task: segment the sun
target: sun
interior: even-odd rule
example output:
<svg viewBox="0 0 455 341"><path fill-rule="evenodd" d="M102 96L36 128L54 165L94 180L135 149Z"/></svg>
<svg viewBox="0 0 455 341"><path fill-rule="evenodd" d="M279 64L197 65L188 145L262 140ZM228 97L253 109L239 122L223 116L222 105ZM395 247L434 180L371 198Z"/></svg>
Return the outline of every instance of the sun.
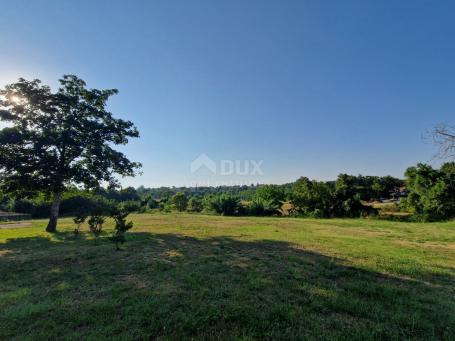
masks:
<svg viewBox="0 0 455 341"><path fill-rule="evenodd" d="M13 95L10 97L10 101L11 101L16 104L20 104L21 102L21 97L20 97L17 95Z"/></svg>

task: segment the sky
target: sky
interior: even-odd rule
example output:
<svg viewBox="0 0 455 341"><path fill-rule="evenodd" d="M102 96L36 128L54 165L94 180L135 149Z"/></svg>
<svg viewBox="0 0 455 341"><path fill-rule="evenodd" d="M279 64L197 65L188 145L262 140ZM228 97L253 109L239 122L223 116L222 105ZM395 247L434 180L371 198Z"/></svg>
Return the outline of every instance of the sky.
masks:
<svg viewBox="0 0 455 341"><path fill-rule="evenodd" d="M115 116L134 121L142 136L120 149L131 159L143 163L141 176L121 180L123 185L152 187L291 182L301 176L322 180L334 179L339 173L402 176L406 168L420 161L438 165L434 157L436 149L423 137L433 126L442 122L454 123L455 101L455 3L450 1L296 1L243 0L143 1L24 1L0 0L0 88L22 77L30 79L38 78L55 89L62 74L77 74L92 88L118 88L120 93L110 100L109 109Z"/></svg>

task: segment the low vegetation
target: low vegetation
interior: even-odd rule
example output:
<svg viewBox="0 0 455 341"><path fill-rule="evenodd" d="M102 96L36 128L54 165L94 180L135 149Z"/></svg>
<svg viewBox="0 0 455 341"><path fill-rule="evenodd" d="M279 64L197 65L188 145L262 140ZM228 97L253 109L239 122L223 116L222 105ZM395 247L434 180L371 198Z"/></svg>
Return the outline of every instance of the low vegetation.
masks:
<svg viewBox="0 0 455 341"><path fill-rule="evenodd" d="M14 229L0 229L0 339L97 339L101 338L138 339L158 338L167 339L197 338L284 339L306 338L317 339L453 339L455 332L455 223L410 223L360 219L317 219L225 217L177 213L165 214L143 214L130 216L134 226L128 234L122 252L113 252L110 239L117 226L112 219L107 219L96 244L85 222L76 236L73 232L74 224L71 218L61 219L59 232L50 234L43 232L46 221L37 219L30 228Z"/></svg>
<svg viewBox="0 0 455 341"><path fill-rule="evenodd" d="M412 220L417 221L441 221L455 218L455 162L444 163L440 169L433 169L430 165L421 164L407 169L404 181L388 176L383 177L357 176L340 174L335 181L317 181L302 177L293 183L281 185L262 185L195 188L166 188L152 189L128 187L120 190L98 188L94 190L83 190L71 188L62 194L60 211L63 216L80 215L81 211L92 209L100 202L120 203L131 212L149 212L153 211L170 212L174 211L198 213L202 212L230 216L296 216L318 218L355 217L375 217ZM42 193L30 198L17 198L7 193L0 194L0 210L31 214L34 218L47 217L53 203Z"/></svg>

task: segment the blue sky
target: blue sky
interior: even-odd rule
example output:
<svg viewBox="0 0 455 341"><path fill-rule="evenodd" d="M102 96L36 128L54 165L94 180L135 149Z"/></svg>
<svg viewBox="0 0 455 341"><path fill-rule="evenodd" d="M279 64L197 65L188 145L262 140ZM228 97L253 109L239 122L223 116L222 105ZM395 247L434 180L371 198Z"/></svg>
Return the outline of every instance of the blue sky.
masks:
<svg viewBox="0 0 455 341"><path fill-rule="evenodd" d="M234 183L281 183L291 181L303 175L317 179L334 179L339 172L402 176L405 168L420 161L433 163L434 147L422 140L422 135L436 123L453 121L455 109L455 22L453 18L455 3L448 1L239 1L47 1L0 1L0 87L19 78L38 78L54 87L61 74L72 73L84 78L90 87L118 88L121 93L110 102L110 108L117 116L135 121L142 135L123 149L128 156L143 163L143 176L122 180L124 185L147 186ZM204 152L219 165L224 160L260 160L262 174L244 175L216 175L201 171L196 174L190 172L191 162Z"/></svg>

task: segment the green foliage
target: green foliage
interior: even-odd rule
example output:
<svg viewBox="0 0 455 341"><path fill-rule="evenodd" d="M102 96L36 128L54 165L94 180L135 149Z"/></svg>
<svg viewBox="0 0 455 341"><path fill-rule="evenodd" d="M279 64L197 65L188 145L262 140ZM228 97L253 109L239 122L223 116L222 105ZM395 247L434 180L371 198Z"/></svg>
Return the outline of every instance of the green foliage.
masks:
<svg viewBox="0 0 455 341"><path fill-rule="evenodd" d="M105 217L103 216L97 215L93 215L89 218L88 223L90 231L94 236L96 238L100 235L102 231L102 227L105 221Z"/></svg>
<svg viewBox="0 0 455 341"><path fill-rule="evenodd" d="M148 198L147 204L148 208L153 209L158 208L159 206L159 205L158 201L152 198L150 198L149 200Z"/></svg>
<svg viewBox="0 0 455 341"><path fill-rule="evenodd" d="M246 212L250 215L255 216L270 216L278 214L281 207L281 202L271 199L254 198L253 200L245 205Z"/></svg>
<svg viewBox="0 0 455 341"><path fill-rule="evenodd" d="M188 205L188 200L187 196L183 193L181 192L179 192L172 196L171 201L177 210L181 212L186 210Z"/></svg>
<svg viewBox="0 0 455 341"><path fill-rule="evenodd" d="M373 215L377 214L376 210L368 206L364 206L361 202L361 195L358 191L356 184L358 178L344 174L340 174L335 183L331 182L310 181L308 178L303 177L296 181L293 189L292 198L292 203L297 214L316 218L331 217L356 217Z"/></svg>
<svg viewBox="0 0 455 341"><path fill-rule="evenodd" d="M84 81L73 75L64 75L60 82L60 87L56 93L52 93L50 87L41 85L39 80L28 81L22 78L16 83L8 85L0 92L0 119L9 122L12 126L0 130L0 158L1 186L4 191L13 193L19 196L32 196L38 193L52 194L54 201L47 230L51 232L55 231L59 212L60 195L71 185L82 184L88 188L97 188L102 181L113 185L117 183L114 174L133 177L140 164L129 161L124 154L112 148L112 146L126 144L131 137L138 137L139 133L132 122L117 119L105 108L109 97L118 93L116 89L101 90L87 89Z"/></svg>
<svg viewBox="0 0 455 341"><path fill-rule="evenodd" d="M78 234L80 230L80 226L84 223L87 218L87 213L82 211L82 212L78 214L78 215L73 218L73 221L76 225L76 227L74 231L75 234Z"/></svg>
<svg viewBox="0 0 455 341"><path fill-rule="evenodd" d="M455 217L455 173L451 172L452 166L448 163L439 170L435 169L428 165L419 163L416 167L409 167L406 171L406 182L409 193L408 197L402 202L406 207L420 217L422 220L429 221L449 219Z"/></svg>
<svg viewBox="0 0 455 341"><path fill-rule="evenodd" d="M114 233L111 239L115 244L117 250L121 250L120 249L119 245L125 243L125 233L133 227L133 222L129 221L128 223L125 218L133 211L130 211L131 207L127 207L129 206L124 204L119 204L111 215L115 222Z"/></svg>
<svg viewBox="0 0 455 341"><path fill-rule="evenodd" d="M455 174L455 162L447 162L443 164L440 169L441 171L442 172L448 174Z"/></svg>
<svg viewBox="0 0 455 341"><path fill-rule="evenodd" d="M225 193L218 195L214 195L208 196L204 198L204 207L209 211L213 211L220 215L231 216L238 214L241 207L239 197Z"/></svg>
<svg viewBox="0 0 455 341"><path fill-rule="evenodd" d="M278 185L262 185L258 187L253 196L253 200L259 200L272 201L276 203L279 203L285 200L285 193L283 187Z"/></svg>
<svg viewBox="0 0 455 341"><path fill-rule="evenodd" d="M168 213L172 212L175 208L176 207L172 204L168 202L164 202L160 203L160 211L167 213Z"/></svg>
<svg viewBox="0 0 455 341"><path fill-rule="evenodd" d="M191 197L188 202L188 211L193 212L201 212L203 209L203 204L201 199L196 197Z"/></svg>
<svg viewBox="0 0 455 341"><path fill-rule="evenodd" d="M248 205L247 209L250 215L259 216L268 216L277 214L282 204L285 199L285 192L282 186L274 185L263 185L258 187L255 193L254 193L252 201Z"/></svg>
<svg viewBox="0 0 455 341"><path fill-rule="evenodd" d="M297 213L301 215L323 217L328 217L332 215L332 207L334 195L334 189L332 184L316 181L310 181L307 177L302 177L295 182L292 194L292 203Z"/></svg>
<svg viewBox="0 0 455 341"><path fill-rule="evenodd" d="M121 202L120 207L121 205L124 209L125 210L129 212L136 212L140 211L141 207L141 205L139 201L127 200L129 201L125 201Z"/></svg>
<svg viewBox="0 0 455 341"><path fill-rule="evenodd" d="M107 216L112 216L116 211L116 206L114 202L106 199L102 197L97 196L93 198L92 205L87 213L91 216L88 221L90 231L96 238L101 234L103 225Z"/></svg>

